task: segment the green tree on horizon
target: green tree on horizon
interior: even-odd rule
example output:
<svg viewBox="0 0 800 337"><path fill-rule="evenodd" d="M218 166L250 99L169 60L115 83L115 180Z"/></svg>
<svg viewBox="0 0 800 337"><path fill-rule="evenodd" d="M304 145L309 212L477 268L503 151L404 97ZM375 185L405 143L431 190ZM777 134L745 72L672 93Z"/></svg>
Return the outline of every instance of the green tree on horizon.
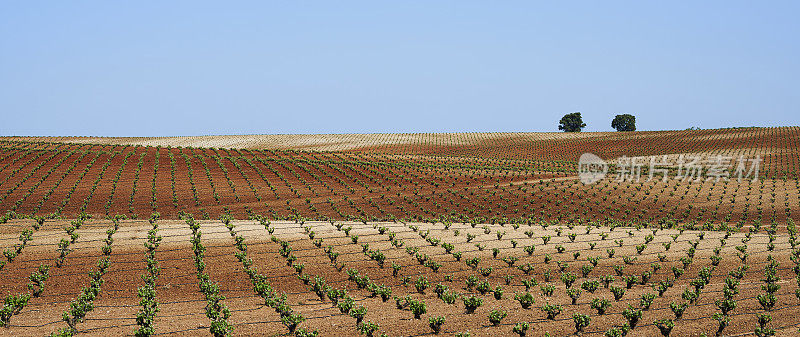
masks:
<svg viewBox="0 0 800 337"><path fill-rule="evenodd" d="M582 121L581 112L575 112L564 115L560 121L559 126L559 130L563 130L565 132L580 132L582 128L586 127L586 124Z"/></svg>
<svg viewBox="0 0 800 337"><path fill-rule="evenodd" d="M615 117L612 121L611 126L618 131L636 131L635 120L635 116L628 114L620 114L615 116Z"/></svg>

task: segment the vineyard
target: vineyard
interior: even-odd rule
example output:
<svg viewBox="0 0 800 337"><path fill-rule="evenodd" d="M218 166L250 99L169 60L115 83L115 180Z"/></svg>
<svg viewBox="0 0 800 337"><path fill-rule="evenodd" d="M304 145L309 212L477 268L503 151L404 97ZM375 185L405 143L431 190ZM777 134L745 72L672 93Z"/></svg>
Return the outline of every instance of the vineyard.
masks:
<svg viewBox="0 0 800 337"><path fill-rule="evenodd" d="M505 137L500 134L339 135L317 145L326 148L335 148L337 144L348 150L320 151L305 148L308 142L285 136L285 143L304 150L186 147L98 144L111 142L126 143L119 139L67 139L11 138L0 140L0 211L73 218L83 213L104 217L120 214L134 219L157 211L165 218L176 219L180 213L192 213L199 219L214 219L225 213L242 219L254 214L266 214L275 219L301 218L320 220L333 219L357 221L445 219L464 222L559 221L593 221L633 223L673 221L698 224L797 220L800 128L642 132L625 136L603 133L572 137L547 134L521 134ZM690 184L677 179L619 183L609 178L597 184L584 185L576 178L577 158L584 152L592 152L604 158L692 153L732 156L761 156L760 180L697 181ZM163 142L192 142L178 138ZM209 143L201 138L197 143Z"/></svg>
<svg viewBox="0 0 800 337"><path fill-rule="evenodd" d="M139 331L192 335L210 331L219 335L280 334L319 335L411 335L468 333L473 336L493 335L568 335L578 331L588 334L615 336L695 335L701 332L736 335L757 330L790 333L798 329L790 317L800 312L795 228L782 234L770 226L735 232L545 224L380 223L271 221L259 216L247 222L225 217L216 221L195 220L187 216L182 220L84 220L10 220L3 226L3 245L19 247L19 255L5 263L3 292L9 295L2 312L4 335L39 335L73 331L101 335L148 335Z"/></svg>
<svg viewBox="0 0 800 337"><path fill-rule="evenodd" d="M772 336L797 334L800 324L790 318L800 312L800 253L795 222L800 221L800 127L619 133L419 134L230 136L154 138L0 137L0 270L3 305L0 309L0 335L176 335L409 336L432 335L465 336L564 336L577 334L603 336ZM613 176L588 185L578 179L578 157L589 151L612 163L624 157L689 155L759 157L761 170L751 179L646 179L618 182Z"/></svg>

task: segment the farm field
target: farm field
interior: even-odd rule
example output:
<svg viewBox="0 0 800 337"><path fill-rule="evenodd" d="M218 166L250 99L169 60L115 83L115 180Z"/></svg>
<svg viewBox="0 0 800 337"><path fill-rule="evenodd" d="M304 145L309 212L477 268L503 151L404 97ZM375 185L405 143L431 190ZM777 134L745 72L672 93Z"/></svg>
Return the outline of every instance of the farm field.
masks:
<svg viewBox="0 0 800 337"><path fill-rule="evenodd" d="M338 151L319 151L288 149L248 149L248 143L240 144L245 148L157 147L134 145L63 143L54 141L83 141L79 139L9 138L0 140L0 211L41 215L52 214L73 218L82 212L102 216L120 214L136 218L158 211L163 217L174 219L183 211L199 218L214 219L226 212L236 217L267 213L276 218L337 219L343 220L442 219L486 222L544 220L650 222L669 220L701 224L758 220L764 223L798 218L800 182L797 178L800 134L797 127L781 128L647 132L638 132L623 136L610 133L589 134L579 137L548 133L499 135L491 134L343 135L321 137L328 147L334 144L369 143L373 145ZM583 152L592 152L612 162L620 156L699 154L710 156L760 156L759 181L730 179L693 181L652 179L618 182L611 178L586 186L577 179L577 159ZM118 139L89 138L99 143L125 142ZM286 135L286 144L298 144L294 136ZM166 139L165 144L175 144L179 139Z"/></svg>
<svg viewBox="0 0 800 337"><path fill-rule="evenodd" d="M670 320L674 337L715 333L719 324L714 315L731 306L724 335L744 335L759 326L758 314L769 313L777 335L792 335L798 330L792 317L800 311L791 243L795 234L737 233L644 228L549 225L475 225L459 223L409 223L291 222L260 219L248 221L196 221L203 251L204 274L218 286L219 303L231 313L227 319L234 335L281 335L289 333L276 309L264 304L284 293L289 312L304 317L297 329L318 330L321 335L359 335L355 318L342 313L341 306L366 309L362 321L378 324L376 334L413 336L431 334L430 318L445 317L440 333L446 335L469 331L473 336L510 335L517 323L529 322L528 336L566 336L576 332L576 314L588 317L588 325L582 328L584 335L603 335L636 318L628 336L660 336L657 320ZM68 326L60 316L91 282L91 271L98 271L98 261L109 260L91 310L75 328L88 335L130 335L137 327L136 315L142 308L136 289L145 285L142 276L149 275L146 259L148 231L163 238L153 250L153 260L160 270L152 285L160 310L153 321L158 334L195 335L208 333L211 320L206 316L204 295L199 290L191 220L146 220L78 220L75 242L70 243L59 267L57 247L61 239L70 242L69 220L45 221L37 231L33 220L12 220L4 224L0 242L7 248L17 242L18 232L28 229L34 233L19 255L2 269L4 294L26 294L29 275L38 273L40 264L51 266L38 296L32 298L10 318L2 334L42 336ZM494 326L488 318L493 309L508 314ZM474 298L481 303L468 315L464 299ZM254 292L255 280L270 285L272 292ZM601 315L595 301L609 300ZM424 311L417 320L414 314L420 304L424 303ZM765 288L769 285L778 286L771 297ZM552 306L553 319L548 319L547 304ZM106 256L104 246L112 247Z"/></svg>
<svg viewBox="0 0 800 337"><path fill-rule="evenodd" d="M603 336L797 335L800 324L791 318L800 312L800 261L795 224L800 218L799 127L611 133L489 133L227 136L142 138L48 137L0 137L0 246L6 259L0 262L0 288L6 299L0 313L0 336L40 336L58 332L94 335L240 335L355 336L492 335L563 336L577 334ZM590 185L579 178L579 157L589 151L611 164L657 156L665 162L696 155L708 158L759 158L759 171L740 181L730 168L726 179L675 179L675 167L654 178L616 180L617 171Z"/></svg>

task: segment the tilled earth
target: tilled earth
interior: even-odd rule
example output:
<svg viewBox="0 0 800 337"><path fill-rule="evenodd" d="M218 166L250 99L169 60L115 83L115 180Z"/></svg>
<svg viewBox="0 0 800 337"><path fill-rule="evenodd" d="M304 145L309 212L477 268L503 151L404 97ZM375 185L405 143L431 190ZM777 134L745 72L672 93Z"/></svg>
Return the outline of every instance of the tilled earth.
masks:
<svg viewBox="0 0 800 337"><path fill-rule="evenodd" d="M629 306L641 308L640 297L646 293L658 294L652 286L673 276L672 267L682 267L681 257L686 257L692 241L698 243L692 263L662 296L657 296L628 336L660 336L654 320L671 318L676 323L671 336L714 335L719 323L711 316L720 311L714 302L723 298L723 284L729 272L743 265L750 266L738 285L737 306L730 314L730 325L722 331L726 335L748 334L756 330L758 314L766 312L758 301L769 255L778 263L779 287L770 325L781 335L797 335L798 323L793 319L800 311L789 234L776 234L771 249L768 234L762 229L743 244L747 230L729 235L722 244L725 233L624 228L521 225L516 229L511 225L403 223L271 222L272 234L257 221L233 221L233 232L244 237L248 253L259 273L267 275L273 288L285 293L292 308L307 318L300 327L319 331L322 336L359 336L354 319L341 313L328 298L322 302L279 253L280 246L271 237L290 242L295 265L304 264L304 275L324 278L329 287L346 288L357 304L369 309L364 320L380 324L377 335L408 336L431 334L427 318L444 315L443 336L468 331L473 336L514 335L511 330L517 322L531 322L527 336L563 336L575 334L573 313L588 314L592 321L583 334L600 336L626 322L621 312ZM55 267L57 243L68 236L63 229L69 220L46 221L19 255L0 270L2 295L27 293L28 276L41 264L51 265L44 292L11 318L8 326L0 329L0 336L45 336L67 326L60 316L89 281L89 271L96 269L107 230L115 226L111 221L89 220L75 232L80 234L61 267ZM184 221L162 220L157 222L162 242L155 252L161 271L156 283L160 310L155 320L156 333L172 335L208 335L210 322L205 313L205 299L199 290L190 239L191 231ZM153 227L146 221L122 221L114 237L109 267L93 309L78 326L80 333L101 336L132 335L136 327L136 314L140 308L136 289L144 284L146 232ZM256 295L241 263L235 258L234 238L220 221L201 221L206 270L212 281L218 282L231 316L228 321L234 326L233 335L289 335L278 314ZM647 283L633 285L618 302L603 284L593 294L584 289L574 306L560 278L559 266L578 276L573 288L606 275L614 275L612 286L626 288L622 276L618 276L613 266L624 266L623 277L657 269ZM391 287L393 296L425 300L427 311L418 321L408 309L398 309L394 300L383 301L347 278L351 268L370 278L374 283ZM669 307L671 302L683 303L682 294L703 267L713 268L712 276L695 303L690 303L681 319L676 319ZM447 305L432 290L438 282L463 296L476 295L484 300L474 314L466 314L462 299ZM13 249L21 232L35 224L29 220L12 220L0 226L0 249ZM465 280L471 275L503 290L501 299L496 299L491 292L481 295L475 288L467 289ZM527 291L521 281L535 279L539 283L528 290L536 300L531 309L522 309L513 294ZM418 253L442 265L437 272L421 264L406 248L418 246ZM463 255L459 262L440 245L433 246L421 236L453 244ZM613 306L602 316L589 306L593 297L610 299ZM548 321L540 307L546 303L563 305L563 313ZM368 250L381 250L387 257L382 267L364 254L362 244L369 244ZM486 319L491 310L505 310L508 314L497 327ZM580 269L596 256L600 259L585 279ZM431 284L422 294L413 285L422 276ZM323 250L326 246L339 254L335 268ZM552 296L544 296L541 285L549 283L556 287ZM747 246L746 263L738 257L736 246ZM403 242L402 249L391 246L390 232ZM464 261L477 257L481 258L476 270L470 267ZM711 259L719 246L720 265L712 267ZM534 268L528 275L516 267L528 263ZM640 255L635 247L644 244L649 234L653 236ZM324 242L317 248L310 237L310 232ZM518 257L512 266L502 260L507 257ZM532 255L525 252L522 247L535 245ZM392 264L402 266L395 277L392 272ZM490 269L488 277L478 273ZM542 236L551 236L546 245ZM623 257L636 258L624 263ZM514 277L508 284L506 274Z"/></svg>

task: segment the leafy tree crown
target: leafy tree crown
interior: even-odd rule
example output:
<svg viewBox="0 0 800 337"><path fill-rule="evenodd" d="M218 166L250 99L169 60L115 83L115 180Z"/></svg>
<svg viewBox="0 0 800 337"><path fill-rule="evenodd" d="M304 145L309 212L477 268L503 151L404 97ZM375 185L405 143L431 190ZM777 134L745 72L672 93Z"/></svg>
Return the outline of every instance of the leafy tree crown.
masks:
<svg viewBox="0 0 800 337"><path fill-rule="evenodd" d="M582 122L581 112L575 112L564 115L560 121L558 129L567 132L580 132L582 128L586 127L586 124Z"/></svg>
<svg viewBox="0 0 800 337"><path fill-rule="evenodd" d="M635 116L628 114L621 114L616 116L612 121L611 126L618 131L636 131L635 120Z"/></svg>

